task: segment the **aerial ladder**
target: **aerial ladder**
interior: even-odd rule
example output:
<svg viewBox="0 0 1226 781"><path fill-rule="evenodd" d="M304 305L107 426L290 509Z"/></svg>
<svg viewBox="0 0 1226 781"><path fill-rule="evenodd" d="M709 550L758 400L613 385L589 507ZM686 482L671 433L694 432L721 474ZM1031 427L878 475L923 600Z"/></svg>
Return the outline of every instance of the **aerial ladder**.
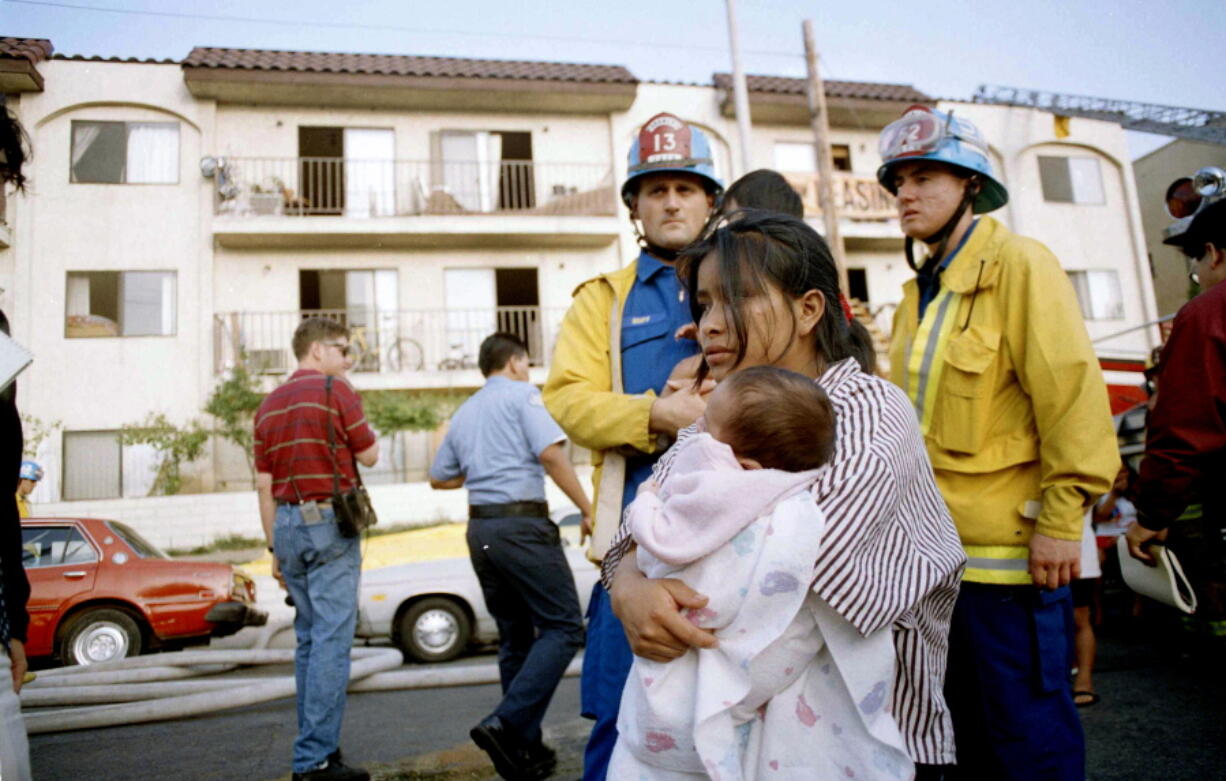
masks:
<svg viewBox="0 0 1226 781"><path fill-rule="evenodd" d="M1034 108L1064 116L1079 117L1114 122L1129 130L1177 137L1199 142L1226 145L1226 112L1146 103L1141 102L994 85L980 85L971 100L976 103Z"/></svg>

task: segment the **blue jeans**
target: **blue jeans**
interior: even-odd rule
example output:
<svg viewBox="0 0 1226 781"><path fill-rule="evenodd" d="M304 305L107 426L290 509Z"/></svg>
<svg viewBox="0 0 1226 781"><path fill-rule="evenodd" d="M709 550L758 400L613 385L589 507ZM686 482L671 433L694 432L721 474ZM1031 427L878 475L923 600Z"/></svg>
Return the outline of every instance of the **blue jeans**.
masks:
<svg viewBox="0 0 1226 781"><path fill-rule="evenodd" d="M957 780L998 779L1002 781L1082 781L1085 777L1085 744L1080 720L1070 692L1069 672L1072 658L1072 599L1068 586L1050 592L1029 586L1005 586L963 582L953 611L945 692L955 731L957 765L950 776Z"/></svg>
<svg viewBox="0 0 1226 781"><path fill-rule="evenodd" d="M573 576L562 549L557 526L547 518L506 517L469 520L467 541L474 570L481 584L486 605L500 629L499 664L503 699L493 713L511 730L530 744L540 740L542 721L550 701L567 666L583 643L584 627Z"/></svg>
<svg viewBox="0 0 1226 781"><path fill-rule="evenodd" d="M307 525L297 505L279 505L276 514L274 544L279 566L296 608L294 627L297 641L295 657L298 733L293 750L293 772L306 772L321 765L338 747L350 668L350 655L355 629L360 568L360 538L345 538L340 535L331 510L321 510L323 522Z"/></svg>
<svg viewBox="0 0 1226 781"><path fill-rule="evenodd" d="M613 612L607 592L599 581L593 587L588 609L588 639L583 664L581 683L581 703L582 715L595 720L585 751L583 781L605 781L613 748L618 738L617 721L622 692L633 661L633 657L621 623Z"/></svg>

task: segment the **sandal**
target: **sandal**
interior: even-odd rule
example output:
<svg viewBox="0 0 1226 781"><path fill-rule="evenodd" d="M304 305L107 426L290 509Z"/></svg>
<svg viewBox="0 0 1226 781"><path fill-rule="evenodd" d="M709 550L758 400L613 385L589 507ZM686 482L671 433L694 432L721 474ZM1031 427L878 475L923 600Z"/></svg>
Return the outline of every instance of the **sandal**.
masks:
<svg viewBox="0 0 1226 781"><path fill-rule="evenodd" d="M1101 696L1094 692L1081 690L1083 691L1074 691L1072 694L1075 706L1081 708L1093 706L1101 701Z"/></svg>

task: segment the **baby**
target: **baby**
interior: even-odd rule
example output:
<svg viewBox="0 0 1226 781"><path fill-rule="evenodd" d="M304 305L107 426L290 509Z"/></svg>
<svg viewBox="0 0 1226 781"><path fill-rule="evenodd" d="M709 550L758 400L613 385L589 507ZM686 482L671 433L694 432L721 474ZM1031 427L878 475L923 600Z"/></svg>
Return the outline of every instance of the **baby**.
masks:
<svg viewBox="0 0 1226 781"><path fill-rule="evenodd" d="M685 613L690 622L716 632L718 648L693 650L666 664L636 658L623 694L610 777L669 780L708 776L719 779L855 777L901 779L909 777L911 764L886 705L893 676L894 652L889 631L864 637L809 591L826 521L809 491L818 472L833 456L836 420L826 393L808 377L774 367L752 367L730 375L710 394L701 432L679 442L667 473L644 486L627 510L626 522L638 546L638 565L649 578L678 578L710 599L706 607Z"/></svg>

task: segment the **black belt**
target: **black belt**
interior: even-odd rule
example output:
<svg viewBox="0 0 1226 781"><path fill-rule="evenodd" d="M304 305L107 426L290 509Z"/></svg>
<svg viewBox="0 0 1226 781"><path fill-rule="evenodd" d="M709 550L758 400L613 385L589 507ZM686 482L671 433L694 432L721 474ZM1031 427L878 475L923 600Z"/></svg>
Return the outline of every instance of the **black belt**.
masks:
<svg viewBox="0 0 1226 781"><path fill-rule="evenodd" d="M522 501L500 504L469 505L469 519L482 519L512 517L536 517L549 518L547 503L542 501Z"/></svg>

